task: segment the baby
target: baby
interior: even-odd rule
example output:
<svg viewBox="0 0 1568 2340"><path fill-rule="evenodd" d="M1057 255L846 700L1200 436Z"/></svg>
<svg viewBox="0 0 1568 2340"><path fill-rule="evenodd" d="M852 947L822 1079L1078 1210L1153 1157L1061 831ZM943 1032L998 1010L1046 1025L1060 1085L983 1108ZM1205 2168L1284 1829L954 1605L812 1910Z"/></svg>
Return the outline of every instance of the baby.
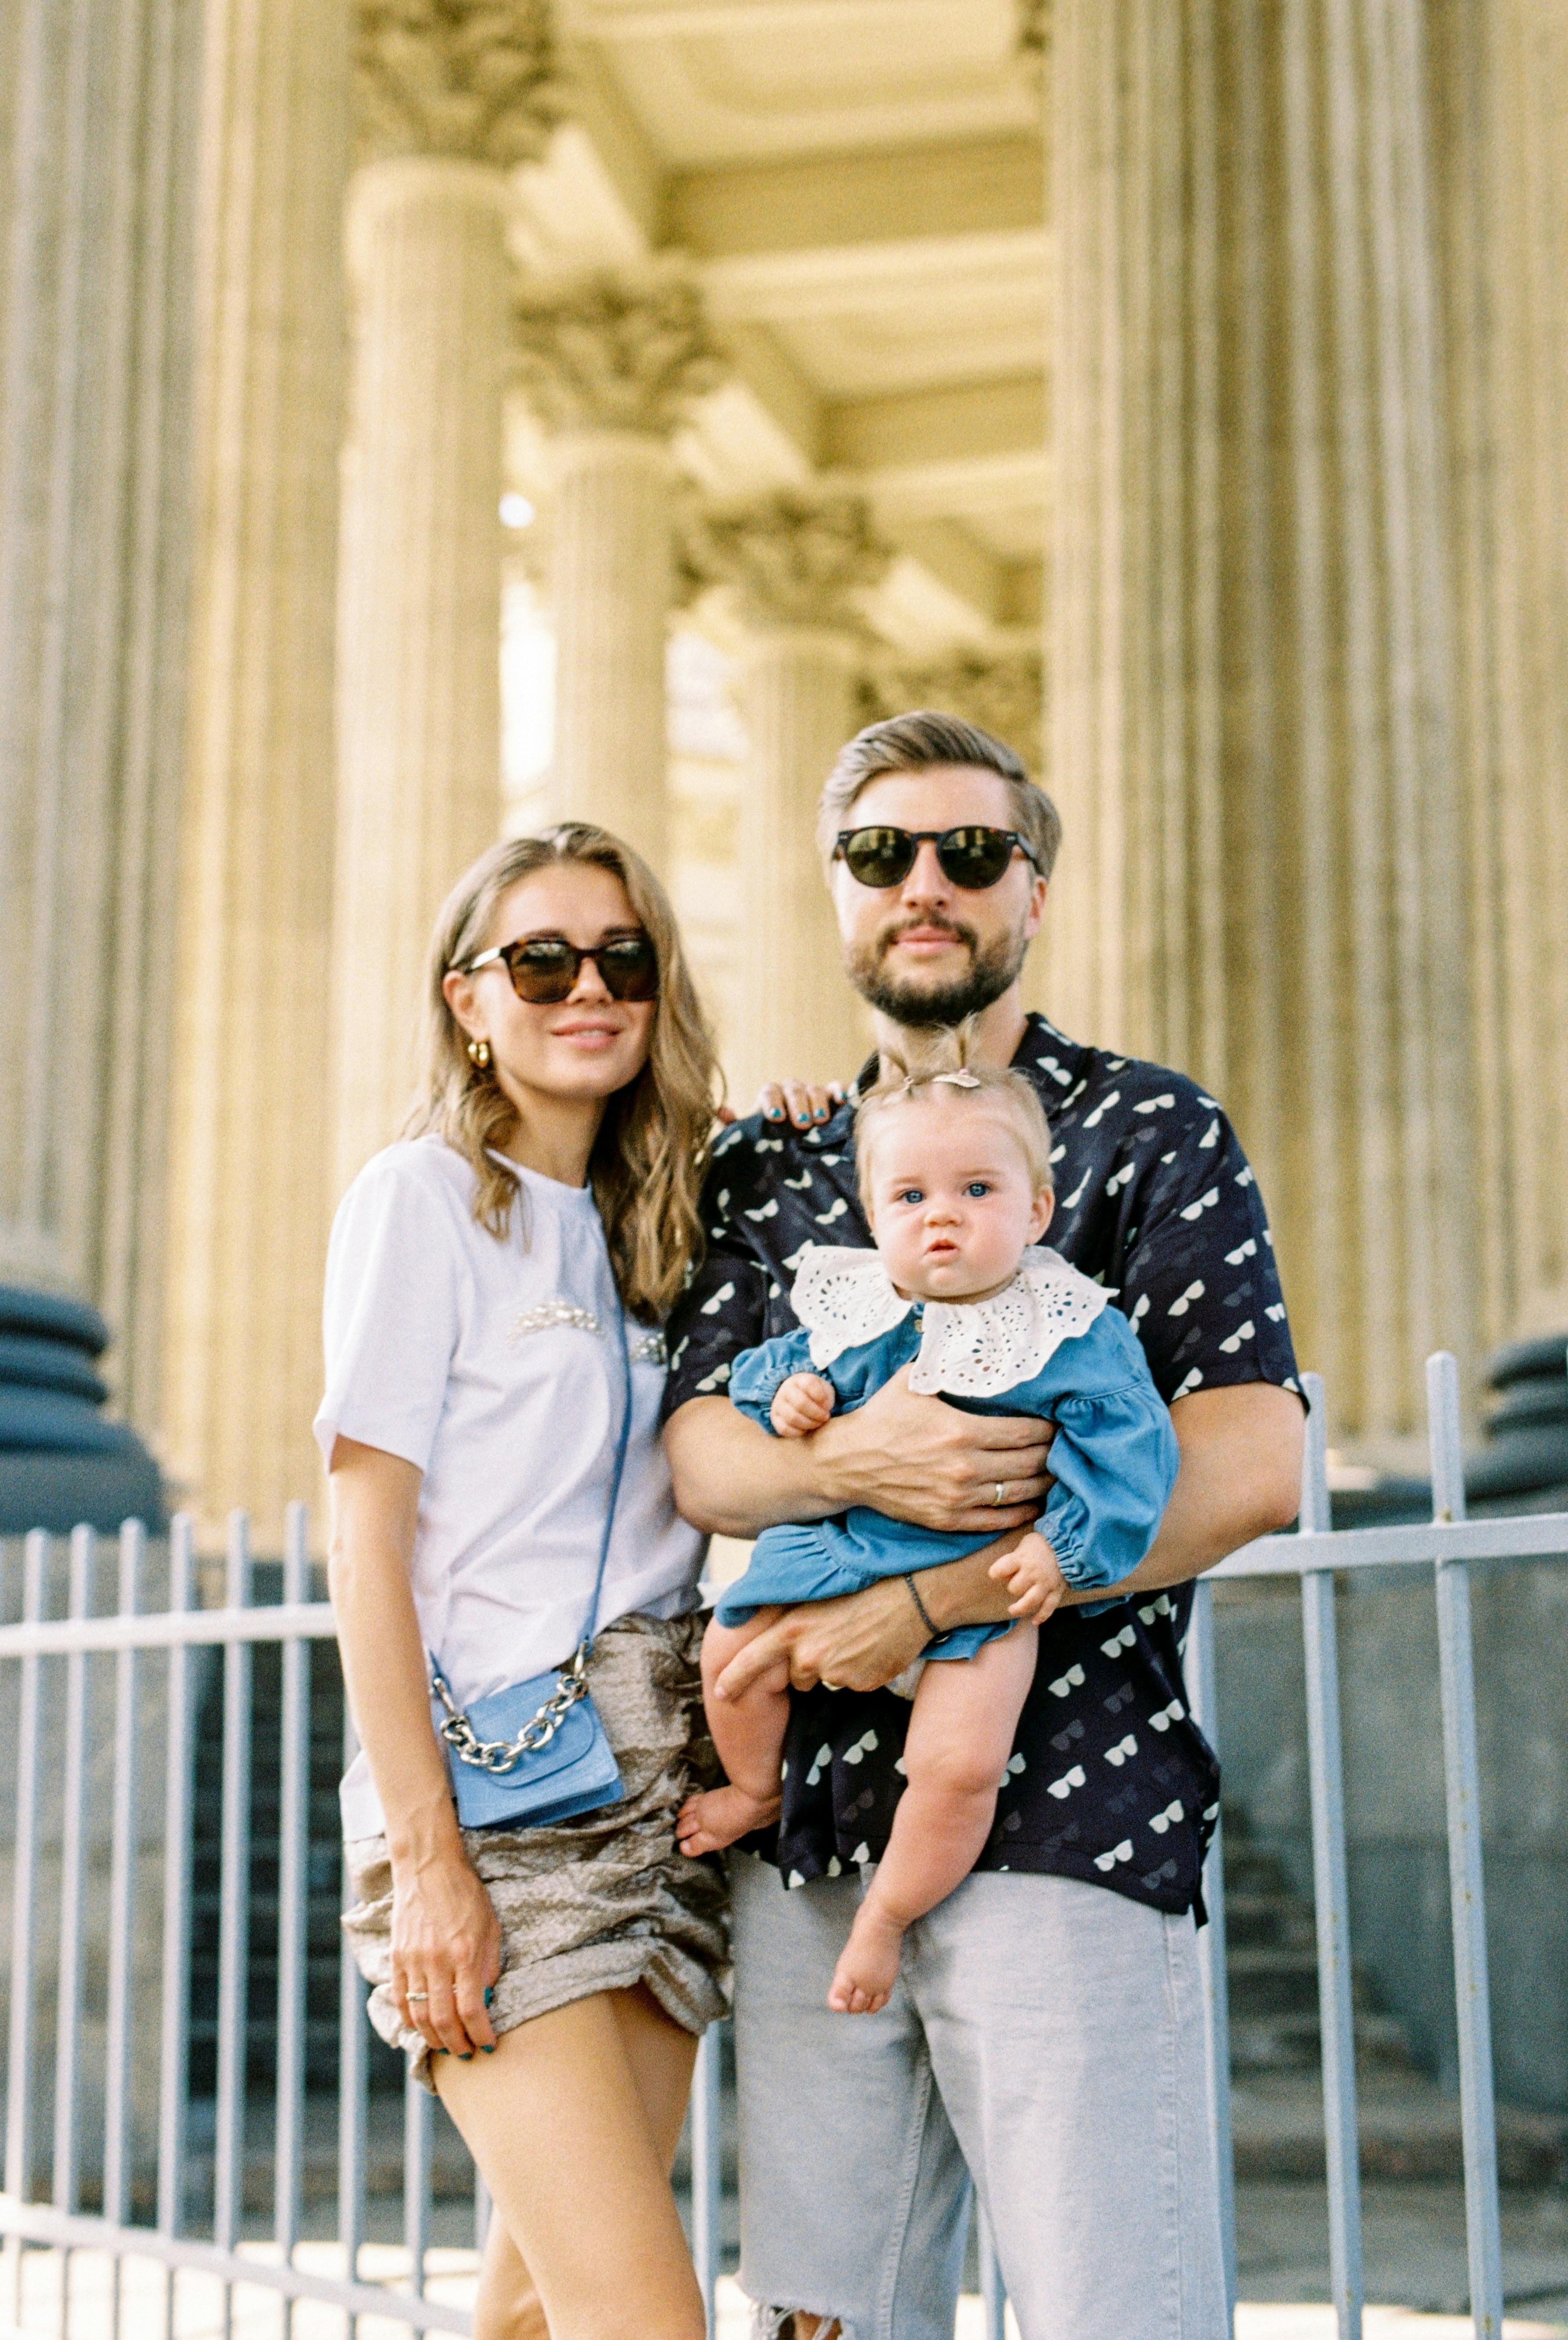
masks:
<svg viewBox="0 0 1568 2340"><path fill-rule="evenodd" d="M1100 1288L1039 1243L1054 1211L1047 1119L1023 1076L971 1059L971 1036L966 1029L922 1035L912 1064L883 1056L882 1076L855 1119L859 1188L877 1248L807 1247L790 1296L801 1330L742 1353L730 1378L732 1402L781 1436L807 1436L910 1365L909 1386L985 1414L1036 1413L1053 1421L1052 1487L1039 1526L990 1570L1010 1586L1011 1623L965 1627L938 1636L896 1687L913 1700L902 1763L908 1782L829 1991L829 2007L845 2013L876 2012L893 1989L904 1930L962 1882L986 1844L1019 1716L1034 1675L1040 1627L1071 1589L1110 1587L1138 1566L1153 1539L1177 1474L1177 1441L1134 1333ZM902 1575L923 1617L917 1572L982 1548L990 1536L932 1532L858 1507L835 1519L764 1531L744 1575L724 1591L704 1641L703 1671L709 1725L731 1784L689 1799L676 1822L683 1850L694 1855L721 1848L777 1818L789 1691L782 1663L734 1700L713 1697L717 1675L782 1606L839 1595Z"/></svg>

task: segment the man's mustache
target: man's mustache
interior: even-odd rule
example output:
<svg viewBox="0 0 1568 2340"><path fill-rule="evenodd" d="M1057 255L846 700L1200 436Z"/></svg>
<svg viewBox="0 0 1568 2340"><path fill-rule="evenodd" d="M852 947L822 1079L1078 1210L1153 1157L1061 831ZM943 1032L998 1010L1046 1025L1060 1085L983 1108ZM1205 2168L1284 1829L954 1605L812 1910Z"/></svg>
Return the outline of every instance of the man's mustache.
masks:
<svg viewBox="0 0 1568 2340"><path fill-rule="evenodd" d="M903 919L884 928L878 937L876 946L878 958L883 957L892 946L907 933L917 930L938 931L951 936L969 947L972 955L978 950L978 937L974 930L944 917L926 915Z"/></svg>

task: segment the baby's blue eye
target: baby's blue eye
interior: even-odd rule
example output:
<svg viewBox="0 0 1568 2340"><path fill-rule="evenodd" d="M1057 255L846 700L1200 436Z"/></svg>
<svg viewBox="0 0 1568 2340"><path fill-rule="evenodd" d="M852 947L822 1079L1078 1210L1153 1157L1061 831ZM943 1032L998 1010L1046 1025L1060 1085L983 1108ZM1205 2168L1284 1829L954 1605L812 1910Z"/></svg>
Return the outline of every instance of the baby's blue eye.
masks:
<svg viewBox="0 0 1568 2340"><path fill-rule="evenodd" d="M923 1191L913 1187L900 1191L896 1198L899 1202L908 1205L916 1205L923 1200Z"/></svg>
<svg viewBox="0 0 1568 2340"><path fill-rule="evenodd" d="M988 1181L976 1180L970 1183L965 1191L969 1197L982 1197L991 1191Z"/></svg>

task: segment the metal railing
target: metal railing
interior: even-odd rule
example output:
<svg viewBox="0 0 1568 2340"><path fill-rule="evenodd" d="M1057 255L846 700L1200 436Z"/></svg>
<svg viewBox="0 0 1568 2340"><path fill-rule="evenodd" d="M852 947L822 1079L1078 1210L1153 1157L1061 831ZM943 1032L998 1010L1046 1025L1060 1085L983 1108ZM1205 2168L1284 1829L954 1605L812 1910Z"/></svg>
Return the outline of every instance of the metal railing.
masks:
<svg viewBox="0 0 1568 2340"><path fill-rule="evenodd" d="M20 1622L0 1627L0 1660L15 1662L15 1785L6 2108L0 2216L15 2321L20 2323L24 2249L42 2246L61 2256L61 2331L69 2339L70 2255L103 2252L115 2266L110 2330L120 2340L120 2265L151 2258L165 2269L164 2323L172 2340L181 2270L219 2279L228 2331L234 2287L261 2285L278 2295L284 2335L301 2299L423 2330L468 2332L467 2311L426 2291L431 2244L433 2098L405 2082L402 2117L402 2284L366 2279L368 2034L364 1986L345 1947L339 1955L336 2273L301 2247L306 2123L306 2013L311 1644L334 1636L330 1607L311 1598L304 1507L289 1512L281 1602L255 1606L247 1523L232 1522L221 1605L201 1608L190 1522L173 1524L163 1609L143 1611L146 1537L133 1522L120 1533L114 1613L96 1614L100 1552L91 1530L71 1536L64 1617L47 1617L53 1541L40 1532L25 1538ZM1236 1552L1213 1577L1299 1576L1303 1608L1332 2280L1341 2340L1359 2340L1363 2295L1345 1810L1334 1574L1364 1567L1433 1569L1439 1634L1471 2291L1475 2333L1498 2340L1502 2287L1468 1571L1474 1562L1568 1557L1568 1514L1465 1522L1455 1364L1441 1355L1428 1366L1434 1503L1432 1524L1333 1532L1330 1527L1320 1385L1315 1380L1299 1529ZM281 1665L271 2232L269 2245L244 2232L254 1652L276 1644ZM211 2216L188 2219L195 1732L193 1661L221 1651L222 1767ZM1230 2301L1236 2289L1223 1884L1218 1829L1205 1878L1211 1922L1204 1933L1211 2102ZM693 2251L712 2320L721 2262L720 2043L715 2029L700 2048L689 2127ZM40 2073L41 1937L45 1914L55 1929L50 2199L33 2200ZM94 1917L89 1837L104 1855L102 2074L84 2068L84 1998ZM157 2034L156 2108L140 2118L154 2176L147 2221L133 2219L133 2056L151 2029ZM1212 1736L1216 1714L1211 1577L1199 1584L1186 1664L1194 1711ZM159 1848L155 2008L138 2000L133 1945L151 1896L137 1860L149 1828ZM83 2209L84 2095L90 2084L103 2087L98 2215ZM1001 2340L1005 2304L1001 2275L982 2220L979 2257L988 2340ZM109 1728L90 1732L88 1667L113 1663ZM162 1790L147 1773L148 1689L161 1693ZM482 2248L490 2206L474 2173L472 2238ZM106 1799L89 1780L108 1772Z"/></svg>

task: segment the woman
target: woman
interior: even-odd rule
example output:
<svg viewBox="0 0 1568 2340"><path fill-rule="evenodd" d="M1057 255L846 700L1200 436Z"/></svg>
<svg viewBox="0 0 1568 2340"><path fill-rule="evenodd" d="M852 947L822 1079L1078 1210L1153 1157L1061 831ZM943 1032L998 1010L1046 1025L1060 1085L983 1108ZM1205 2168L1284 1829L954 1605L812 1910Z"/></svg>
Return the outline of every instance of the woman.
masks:
<svg viewBox="0 0 1568 2340"><path fill-rule="evenodd" d="M342 1785L346 1857L359 1902L344 1922L372 1990L371 2020L443 2098L496 2203L476 2314L478 2335L703 2340L704 2312L669 2184L699 2033L725 2008L726 1944L722 1877L676 1852L674 1818L691 1784L713 1775L701 1718L696 1581L704 1545L675 1512L656 1424L665 1371L660 1324L700 1244L697 1191L712 1120L715 1060L665 894L637 856L601 829L574 823L495 848L462 878L438 919L429 978L426 1097L407 1139L373 1158L345 1195L333 1227L326 1298L327 1390L316 1427L332 1486L330 1579L350 1697L362 1748ZM459 1828L448 1757L430 1720L433 1657L459 1710L569 1661L593 1602L626 1400L617 1314L624 1306L630 1356L630 1423L607 1542L587 1681L621 1773L621 1800L552 1825Z"/></svg>

